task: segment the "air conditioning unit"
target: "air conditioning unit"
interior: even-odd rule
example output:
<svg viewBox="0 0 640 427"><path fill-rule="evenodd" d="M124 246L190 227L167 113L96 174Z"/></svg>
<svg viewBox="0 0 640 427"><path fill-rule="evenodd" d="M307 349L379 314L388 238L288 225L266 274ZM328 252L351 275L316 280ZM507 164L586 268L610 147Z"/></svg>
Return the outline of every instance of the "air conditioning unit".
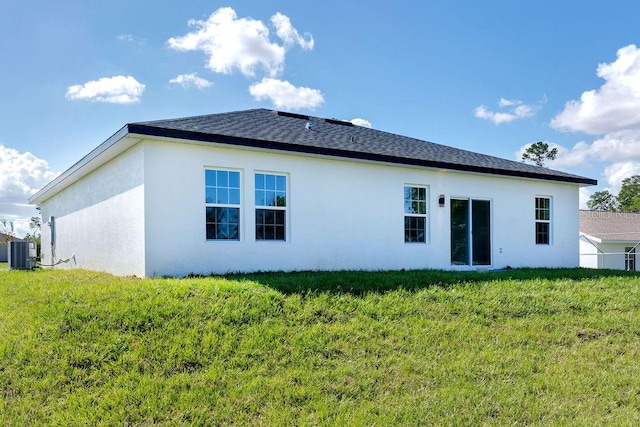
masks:
<svg viewBox="0 0 640 427"><path fill-rule="evenodd" d="M10 241L8 245L8 257L9 269L32 269L35 267L36 255L36 242L30 241Z"/></svg>

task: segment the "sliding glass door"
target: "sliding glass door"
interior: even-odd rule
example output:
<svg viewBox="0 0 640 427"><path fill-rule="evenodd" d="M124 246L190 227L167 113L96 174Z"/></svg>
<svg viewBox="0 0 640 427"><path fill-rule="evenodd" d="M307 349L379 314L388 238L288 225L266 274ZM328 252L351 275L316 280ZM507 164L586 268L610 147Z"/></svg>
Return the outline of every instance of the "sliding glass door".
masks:
<svg viewBox="0 0 640 427"><path fill-rule="evenodd" d="M490 201L486 200L451 199L450 205L451 225L451 265L491 265L491 214Z"/></svg>

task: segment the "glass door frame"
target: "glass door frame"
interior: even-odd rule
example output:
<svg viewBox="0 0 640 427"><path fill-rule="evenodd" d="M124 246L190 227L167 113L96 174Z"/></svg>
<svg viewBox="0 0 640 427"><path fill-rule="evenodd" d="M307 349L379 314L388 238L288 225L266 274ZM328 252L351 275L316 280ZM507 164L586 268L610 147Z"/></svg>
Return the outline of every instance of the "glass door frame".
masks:
<svg viewBox="0 0 640 427"><path fill-rule="evenodd" d="M450 236L450 261L452 266L483 267L490 267L493 262L492 244L493 238L493 225L492 200L487 198L455 197L451 196L449 206L450 211L449 216L450 222L449 226ZM482 230L478 222L486 224L486 239L480 240L475 239L478 235ZM486 203L488 208L485 213L488 214L488 218L480 216L482 211L482 206ZM486 246L485 256L482 258L481 246ZM456 221L455 214L464 215L460 221ZM474 231L474 222L476 226ZM486 258L488 256L488 264Z"/></svg>

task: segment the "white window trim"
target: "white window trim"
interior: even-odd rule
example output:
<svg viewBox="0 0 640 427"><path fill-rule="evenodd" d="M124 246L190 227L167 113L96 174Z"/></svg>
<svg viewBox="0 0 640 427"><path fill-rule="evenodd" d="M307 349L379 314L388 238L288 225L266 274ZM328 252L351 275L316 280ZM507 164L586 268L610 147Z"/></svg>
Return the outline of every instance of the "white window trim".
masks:
<svg viewBox="0 0 640 427"><path fill-rule="evenodd" d="M534 220L534 224L541 223L549 223L549 239L548 243L537 243L537 237L538 236L534 235L534 244L537 246L553 246L553 233L554 229L553 225L554 221L553 214L553 197L546 195L536 195L534 199L534 207L533 212ZM536 204L537 199L549 199L549 220L541 220L537 219L536 215L537 211Z"/></svg>
<svg viewBox="0 0 640 427"><path fill-rule="evenodd" d="M407 245L426 245L430 244L430 214L431 208L430 189L429 185L424 184L406 183L403 185L402 196L402 217L403 221L402 236L403 242ZM405 202L405 192L407 187L418 188L425 189L425 214L417 214L405 212L404 204ZM421 217L425 218L425 242L407 242L405 239L405 234L404 221L406 217Z"/></svg>
<svg viewBox="0 0 640 427"><path fill-rule="evenodd" d="M239 209L238 218L238 227L239 239L207 239L206 230L206 219L205 222L205 229L204 238L207 243L212 242L217 244L236 243L244 241L245 235L245 230L244 226L245 220L243 212L244 202L244 193L243 188L244 176L242 169L220 166L204 166L202 174L203 190L203 196L205 212L207 207L237 208ZM207 187L206 182L206 171L216 171L239 172L239 184L240 202L238 205L232 204L206 203L206 191Z"/></svg>
<svg viewBox="0 0 640 427"><path fill-rule="evenodd" d="M291 232L290 225L291 221L290 216L290 193L291 179L290 174L286 172L265 170L254 170L252 178L253 222L253 240L258 243L263 244L285 244L291 242ZM285 192L286 196L286 206L268 206L256 204L255 193L256 192L255 179L256 174L272 175L277 176L284 176L286 179L286 187ZM285 240L258 239L256 233L256 210L258 209L281 210L285 212Z"/></svg>

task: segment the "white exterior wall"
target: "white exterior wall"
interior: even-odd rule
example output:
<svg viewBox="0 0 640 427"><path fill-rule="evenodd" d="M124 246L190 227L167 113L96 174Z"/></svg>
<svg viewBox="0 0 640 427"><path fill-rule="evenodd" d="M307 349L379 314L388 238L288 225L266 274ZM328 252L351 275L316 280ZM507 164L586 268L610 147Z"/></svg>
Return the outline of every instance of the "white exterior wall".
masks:
<svg viewBox="0 0 640 427"><path fill-rule="evenodd" d="M71 259L68 263L59 264L54 268L81 268L100 271L106 271L119 275L145 276L144 261L144 145L138 145L121 154L49 199L41 203L43 224L42 229L42 265L51 265L60 260ZM51 216L55 216L55 247L51 245L51 226L46 224Z"/></svg>
<svg viewBox="0 0 640 427"><path fill-rule="evenodd" d="M492 263L488 268L521 267L575 267L579 266L578 185L543 181L354 161L208 145L146 141L144 145L145 183L145 209L136 208L135 212L144 212L145 233L145 276L222 273L242 271L372 269L452 269L450 258L450 198L472 198L491 201ZM241 171L240 241L207 241L205 234L204 168L215 168ZM254 172L286 174L288 187L287 242L255 241ZM428 244L404 243L403 188L407 184L428 187ZM535 245L535 196L543 196L552 198L551 245ZM440 193L446 196L446 207L437 206ZM100 250L111 251L120 250L113 242ZM136 198L141 187L135 187ZM456 269L476 269L470 266Z"/></svg>

